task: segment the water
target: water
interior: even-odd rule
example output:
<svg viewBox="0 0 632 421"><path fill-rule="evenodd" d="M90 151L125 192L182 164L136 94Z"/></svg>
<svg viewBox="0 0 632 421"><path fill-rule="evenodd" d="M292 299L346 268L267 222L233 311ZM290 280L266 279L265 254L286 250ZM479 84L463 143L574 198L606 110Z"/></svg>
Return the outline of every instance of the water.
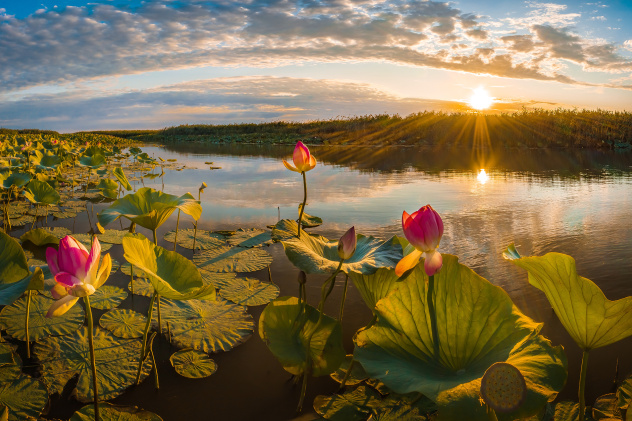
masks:
<svg viewBox="0 0 632 421"><path fill-rule="evenodd" d="M311 147L319 163L308 175L308 213L322 217L325 224L313 230L335 240L354 224L357 232L384 238L401 234L401 211L412 212L429 203L443 217L445 232L439 250L455 255L482 276L505 289L523 313L546 325L542 332L556 345L563 344L569 358L569 379L561 397L576 400L581 353L554 315L543 293L528 285L526 273L502 259L502 251L513 241L522 255L540 255L554 251L575 257L579 274L596 282L610 299L619 299L632 293L632 153L581 151L503 150L475 151L405 148ZM197 189L203 181L209 185L202 196L203 213L199 228L208 229L264 228L282 218L295 218L302 195L301 175L285 170L280 158L291 159L292 146L274 146L190 144L142 148L151 156L177 160L191 169L176 171L166 170L163 178L145 179L143 184L178 196L188 191L197 196ZM184 380L168 365L169 343L161 343L161 390L155 393L152 381L147 381L113 401L122 404L133 404L160 414L165 419L287 420L293 418L299 392L256 333L244 344L213 357L219 365L217 373L203 380ZM588 405L598 396L611 391L618 359L619 380L632 373L632 341L631 337L614 345L591 352L587 386ZM352 334L372 318L357 292L350 286L343 325L347 352L353 351ZM281 288L281 295L297 295L296 270L286 259L280 244L268 248L273 257L272 278ZM308 386L307 408L315 395L335 393L337 384L327 378L311 380ZM322 277L314 276L308 281L308 301L317 303ZM341 276L325 310L336 316L343 280ZM159 237L175 227L175 216L159 229ZM107 282L123 286L128 280L119 273ZM148 300L137 299L135 310L145 311ZM248 309L257 321L264 306ZM112 249L113 256L124 262L119 245ZM77 220L76 230L89 229L87 222ZM267 280L267 269L250 275ZM222 169L209 171L207 161ZM180 227L191 227L183 216ZM482 168L489 178L478 177ZM192 251L180 250L187 258ZM105 207L97 204L95 212Z"/></svg>

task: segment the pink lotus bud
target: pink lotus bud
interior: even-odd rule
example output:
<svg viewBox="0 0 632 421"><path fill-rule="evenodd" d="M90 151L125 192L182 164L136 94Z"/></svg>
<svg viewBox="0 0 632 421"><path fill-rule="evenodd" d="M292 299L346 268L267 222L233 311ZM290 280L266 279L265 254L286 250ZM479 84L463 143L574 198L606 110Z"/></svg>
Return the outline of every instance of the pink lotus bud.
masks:
<svg viewBox="0 0 632 421"><path fill-rule="evenodd" d="M312 169L316 166L316 162L315 158L311 155L309 149L300 141L298 141L294 150L293 155L293 162L295 167L288 163L287 161L283 160L284 165L289 169L293 171L301 173L308 171Z"/></svg>
<svg viewBox="0 0 632 421"><path fill-rule="evenodd" d="M427 275L431 276L438 272L442 265L442 258L440 253L436 251L439 245L443 232L443 224L440 216L429 204L410 215L404 210L402 220L402 224L405 237L416 250L404 257L398 264L396 268L396 274L399 276L416 265L421 257L425 255L424 267Z"/></svg>
<svg viewBox="0 0 632 421"><path fill-rule="evenodd" d="M340 239L338 243L338 254L341 259L346 260L351 258L355 252L357 243L355 228L351 227Z"/></svg>

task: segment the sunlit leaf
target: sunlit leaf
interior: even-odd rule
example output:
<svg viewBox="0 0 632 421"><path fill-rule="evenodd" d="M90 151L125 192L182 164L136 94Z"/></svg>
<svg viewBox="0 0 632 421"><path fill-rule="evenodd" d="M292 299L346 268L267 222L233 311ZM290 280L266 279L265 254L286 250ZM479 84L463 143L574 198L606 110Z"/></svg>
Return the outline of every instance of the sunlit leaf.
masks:
<svg viewBox="0 0 632 421"><path fill-rule="evenodd" d="M382 268L370 275L365 275L353 272L349 274L350 279L352 280L356 288L360 293L364 301L369 309L373 310L379 300L387 296L389 292L396 288L398 284L399 278L393 269L386 269Z"/></svg>
<svg viewBox="0 0 632 421"><path fill-rule="evenodd" d="M146 317L140 313L127 309L115 309L107 312L102 315L99 321L100 326L108 330L118 337L126 339L141 338L143 335L146 322Z"/></svg>
<svg viewBox="0 0 632 421"><path fill-rule="evenodd" d="M20 237L22 242L29 241L37 246L41 246L49 244L59 244L60 239L51 233L50 231L43 228L37 228L27 232Z"/></svg>
<svg viewBox="0 0 632 421"><path fill-rule="evenodd" d="M270 231L254 228L244 230L239 228L233 236L229 237L227 241L229 245L248 248L255 247L259 247L264 245L268 245L272 243L271 235Z"/></svg>
<svg viewBox="0 0 632 421"><path fill-rule="evenodd" d="M170 358L170 361L176 372L182 376L189 378L203 378L212 375L217 369L217 365L209 356L206 352L193 349L184 349L174 353Z"/></svg>
<svg viewBox="0 0 632 421"><path fill-rule="evenodd" d="M106 161L103 155L100 154L96 154L91 156L84 156L80 157L78 163L80 166L87 167L91 169L96 169L104 165Z"/></svg>
<svg viewBox="0 0 632 421"><path fill-rule="evenodd" d="M146 278L135 278L134 280L129 282L127 287L129 291L135 295L150 297L154 294L154 288L151 282Z"/></svg>
<svg viewBox="0 0 632 421"><path fill-rule="evenodd" d="M50 205L58 203L60 199L60 194L46 182L35 180L31 180L26 186L23 194L32 203L43 205Z"/></svg>
<svg viewBox="0 0 632 421"><path fill-rule="evenodd" d="M19 173L14 173L10 174L7 178L3 180L3 186L6 190L12 187L22 187L28 183L32 178L30 174L26 173L22 173L18 172Z"/></svg>
<svg viewBox="0 0 632 421"><path fill-rule="evenodd" d="M225 236L205 230L197 230L197 234L194 229L180 229L178 232L177 239L178 245L184 248L193 249L194 238L195 236L195 250L204 250L213 248L219 246L226 245ZM169 242L173 243L175 239L175 229L165 234L164 239Z"/></svg>
<svg viewBox="0 0 632 421"><path fill-rule="evenodd" d="M255 278L234 278L219 289L219 293L222 297L236 304L248 306L257 306L266 304L279 296L279 288L274 284L267 282L263 282Z"/></svg>
<svg viewBox="0 0 632 421"><path fill-rule="evenodd" d="M368 378L368 376L366 372L359 362L354 362L350 374L347 378L345 385L352 386L360 383ZM350 365L353 358L353 354L346 356L338 369L330 375L332 379L338 382L338 383L342 383L343 378L346 376Z"/></svg>
<svg viewBox="0 0 632 421"><path fill-rule="evenodd" d="M597 398L592 407L592 418L597 421L602 419L606 420L615 419L621 419L621 412L618 407L618 402L617 397L614 393L610 393Z"/></svg>
<svg viewBox="0 0 632 421"><path fill-rule="evenodd" d="M121 167L118 167L113 170L113 174L117 179L123 188L124 188L128 191L132 190L132 187L127 179L126 175Z"/></svg>
<svg viewBox="0 0 632 421"><path fill-rule="evenodd" d="M118 244L122 244L122 240L125 235L129 232L126 230L106 229L104 233L96 234L100 242L105 243Z"/></svg>
<svg viewBox="0 0 632 421"><path fill-rule="evenodd" d="M161 417L151 412L134 407L116 406L106 402L99 402L99 421L162 421ZM90 404L85 406L76 412L71 416L70 421L95 421L94 405Z"/></svg>
<svg viewBox="0 0 632 421"><path fill-rule="evenodd" d="M303 212L301 220L301 227L304 228L311 228L316 227L322 225L323 221L320 217L310 215L305 212ZM302 207L302 202L298 207L299 214Z"/></svg>
<svg viewBox="0 0 632 421"><path fill-rule="evenodd" d="M21 420L38 417L48 402L48 393L44 384L38 380L22 374L21 376L12 381L0 383L0 404L9 408L9 420Z"/></svg>
<svg viewBox="0 0 632 421"><path fill-rule="evenodd" d="M628 409L630 404L632 400L632 377L628 377L618 388L616 394L618 401L618 407L623 410Z"/></svg>
<svg viewBox="0 0 632 421"><path fill-rule="evenodd" d="M314 399L314 408L318 414L331 421L363 421L367 419L373 406L379 405L380 399L380 395L374 390L369 387L363 386L357 388L339 395L326 396L320 395Z"/></svg>
<svg viewBox="0 0 632 421"><path fill-rule="evenodd" d="M23 279L29 274L28 266L26 257L20 245L15 239L4 232L0 231L0 283L5 284L13 283Z"/></svg>
<svg viewBox="0 0 632 421"><path fill-rule="evenodd" d="M272 256L264 250L260 248L247 248L224 246L217 246L217 247L207 250L195 255L193 261L199 268L213 272L250 272L262 269L268 266L273 260Z"/></svg>
<svg viewBox="0 0 632 421"><path fill-rule="evenodd" d="M117 307L127 298L128 294L120 287L104 285L97 289L90 297L90 306L93 308L103 310L108 310Z"/></svg>

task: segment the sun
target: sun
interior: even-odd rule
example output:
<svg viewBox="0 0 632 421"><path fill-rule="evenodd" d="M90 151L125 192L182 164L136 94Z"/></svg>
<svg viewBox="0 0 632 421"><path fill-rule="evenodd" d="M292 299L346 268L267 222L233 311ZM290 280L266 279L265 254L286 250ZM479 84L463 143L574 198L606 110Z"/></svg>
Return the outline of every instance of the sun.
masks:
<svg viewBox="0 0 632 421"><path fill-rule="evenodd" d="M472 108L477 110L481 110L489 108L494 102L494 98L490 96L486 89L482 87L479 87L474 90L467 104Z"/></svg>

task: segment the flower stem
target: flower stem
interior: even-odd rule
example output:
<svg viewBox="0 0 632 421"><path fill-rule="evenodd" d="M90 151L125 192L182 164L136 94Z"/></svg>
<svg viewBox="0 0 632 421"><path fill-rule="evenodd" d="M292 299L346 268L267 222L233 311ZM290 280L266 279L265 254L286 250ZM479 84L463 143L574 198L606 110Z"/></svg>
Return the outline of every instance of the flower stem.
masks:
<svg viewBox="0 0 632 421"><path fill-rule="evenodd" d="M300 239L301 230L302 216L303 218L304 209L306 205L307 195L306 173L304 172L305 171L301 172L303 179L304 195L304 199L299 213L298 224L298 238Z"/></svg>
<svg viewBox="0 0 632 421"><path fill-rule="evenodd" d="M94 351L93 334L93 319L90 305L89 296L84 296L84 302L86 309L86 313L88 325L88 335L90 352L91 364L92 368L93 390L94 403L95 415L95 421L99 421L98 394L98 389L97 376L95 355Z"/></svg>
<svg viewBox="0 0 632 421"><path fill-rule="evenodd" d="M180 214L180 210L179 208L178 212L176 228L174 242L174 250L172 251L176 251L177 243L177 239L179 224Z"/></svg>
<svg viewBox="0 0 632 421"><path fill-rule="evenodd" d="M31 359L30 358L30 345L29 324L30 305L31 303L31 295L32 291L30 290L28 291L27 292L27 303L26 307L25 326L26 340L27 354L27 358Z"/></svg>
<svg viewBox="0 0 632 421"><path fill-rule="evenodd" d="M154 303L158 294L155 291L150 301L148 313L143 338L140 359L136 379L136 384L139 384L142 368L142 366L146 356L146 351L147 339L151 323L153 312Z"/></svg>
<svg viewBox="0 0 632 421"><path fill-rule="evenodd" d="M486 403L485 405L487 416L489 421L498 421L498 419L495 410L487 405Z"/></svg>
<svg viewBox="0 0 632 421"><path fill-rule="evenodd" d="M433 348L434 352L434 356L437 361L439 360L439 340L435 308L434 307L433 297L434 289L434 275L429 276L427 294L427 303L430 317L432 336Z"/></svg>
<svg viewBox="0 0 632 421"><path fill-rule="evenodd" d="M585 388L587 372L589 351L588 349L583 349L582 362L580 374L579 391L579 421L584 421L585 405Z"/></svg>
<svg viewBox="0 0 632 421"><path fill-rule="evenodd" d="M345 279L343 293L341 301L340 311L338 320L341 324L342 323L344 307L345 302L346 298L348 283L348 278L349 278L347 274L345 274Z"/></svg>
<svg viewBox="0 0 632 421"><path fill-rule="evenodd" d="M162 333L161 324L161 315L160 302L160 298L156 291L157 305L158 325L159 330L158 328L159 333ZM157 235L155 227L153 230L153 236L155 245L157 246ZM176 239L177 237L177 230L176 232Z"/></svg>

